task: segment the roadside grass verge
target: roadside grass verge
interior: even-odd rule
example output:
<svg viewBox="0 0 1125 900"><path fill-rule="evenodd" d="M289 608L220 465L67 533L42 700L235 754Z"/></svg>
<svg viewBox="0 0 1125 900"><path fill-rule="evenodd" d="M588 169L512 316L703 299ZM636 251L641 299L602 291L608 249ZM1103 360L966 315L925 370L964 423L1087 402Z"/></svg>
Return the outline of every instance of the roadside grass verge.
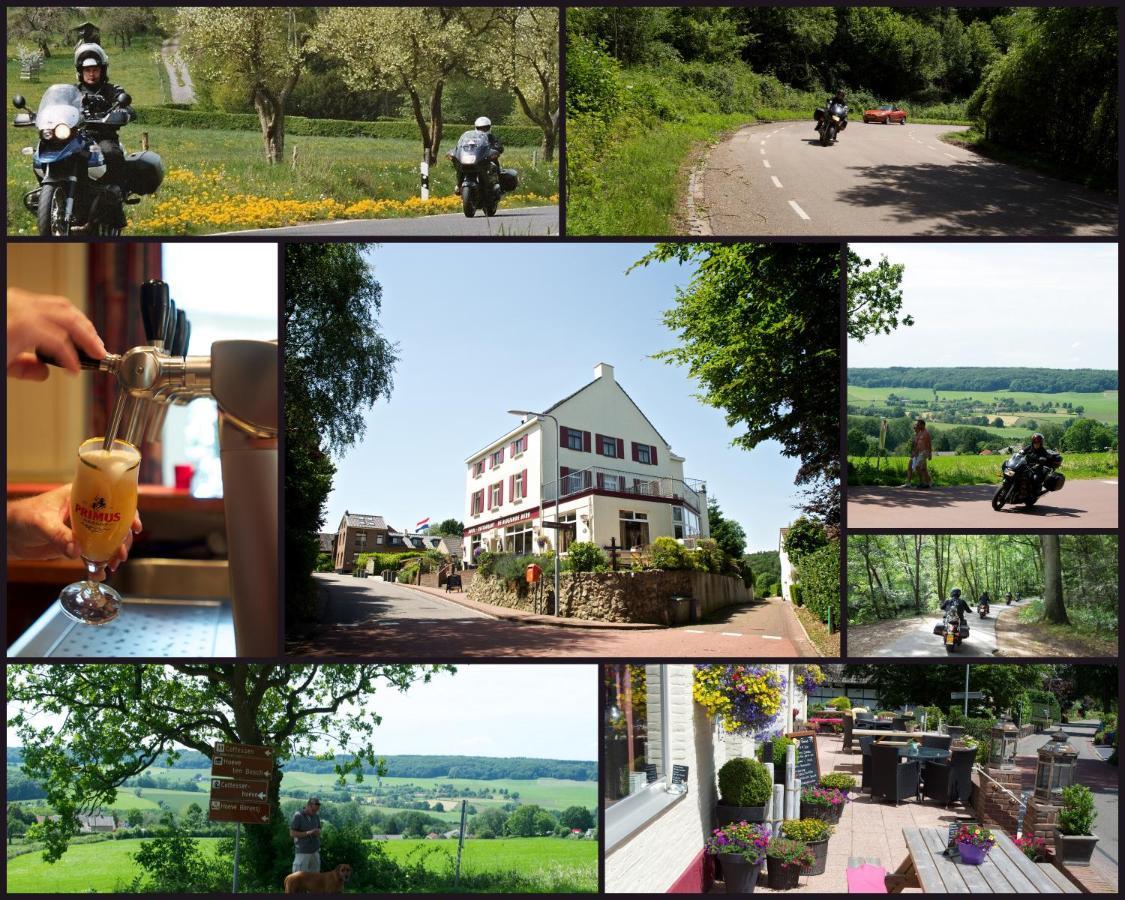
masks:
<svg viewBox="0 0 1125 900"><path fill-rule="evenodd" d="M1037 599L1031 601L1017 612L1019 622L1035 626L1037 632L1042 632L1044 641L1064 643L1079 641L1090 646L1090 655L1117 656L1117 645L1118 623L1115 616L1107 615L1095 607L1089 608L1071 603L1067 603L1067 614L1070 624L1062 625L1045 622L1043 615L1043 600Z"/></svg>
<svg viewBox="0 0 1125 900"><path fill-rule="evenodd" d="M834 634L829 634L827 627L811 610L803 606L795 606L794 611L807 633L809 638L823 657L840 657L841 639L839 628Z"/></svg>
<svg viewBox="0 0 1125 900"><path fill-rule="evenodd" d="M291 136L286 144L286 164L271 166L264 161L260 135L247 131L217 131L135 125L121 131L126 150L136 150L141 130L149 131L151 148L162 156L167 174L159 192L126 209L130 222L127 235L166 235L206 234L247 228L274 227L328 219L405 217L460 211L452 167L446 160L431 169L431 201L423 202L418 196L418 142L413 140L352 137ZM502 201L502 207L547 205L557 202L558 164L544 163L534 147L508 148L503 157L504 166L520 170L520 188ZM36 185L29 158L20 153L31 131L9 129L7 160L7 227L10 234L35 234L34 217L23 208L22 195ZM298 148L296 166L291 164L293 146Z"/></svg>
<svg viewBox="0 0 1125 900"><path fill-rule="evenodd" d="M967 132L952 132L940 135L942 141L964 147L988 158L1007 164L1029 169L1054 178L1103 192L1113 198L1117 197L1117 184L1099 176L1075 172L1072 168L1001 145L987 139L975 123Z"/></svg>
<svg viewBox="0 0 1125 900"><path fill-rule="evenodd" d="M936 486L946 485L999 484L1001 479L1000 470L1003 460L1001 455L983 457L969 456L934 457L927 466ZM874 458L848 456L847 484L857 486L899 486L905 481L908 457L884 457L879 466ZM1118 458L1115 452L1101 453L1064 453L1064 462L1060 471L1070 480L1118 477Z"/></svg>

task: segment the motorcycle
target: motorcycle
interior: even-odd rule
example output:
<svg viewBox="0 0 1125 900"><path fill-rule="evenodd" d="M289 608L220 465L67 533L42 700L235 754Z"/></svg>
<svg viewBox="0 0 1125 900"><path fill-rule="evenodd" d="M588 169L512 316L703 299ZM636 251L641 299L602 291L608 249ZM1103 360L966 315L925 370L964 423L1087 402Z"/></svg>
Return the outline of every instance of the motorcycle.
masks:
<svg viewBox="0 0 1125 900"><path fill-rule="evenodd" d="M1062 455L1053 451L1048 458L1042 461L1029 459L1022 450L1018 450L1002 466L1003 481L992 499L992 509L999 511L1007 504L1024 504L1027 509L1033 507L1038 499L1046 493L1060 490L1065 482L1065 476L1056 470L1061 466L1063 459ZM1038 482L1033 476L1040 465L1050 470Z"/></svg>
<svg viewBox="0 0 1125 900"><path fill-rule="evenodd" d="M986 602L982 601L978 603L977 610L979 616L982 620L986 618L990 611L990 605Z"/></svg>
<svg viewBox="0 0 1125 900"><path fill-rule="evenodd" d="M23 153L32 156L33 169L40 186L24 195L24 206L36 217L39 236L66 237L74 233L102 236L120 235L121 204L137 204L141 195L153 194L163 181L164 169L160 156L150 150L125 155L120 198L104 181L107 169L104 157L96 141L87 130L88 126L121 127L130 121L126 109L132 101L123 91L103 117L87 117L84 112L81 93L74 84L56 84L45 90L37 111L26 110L26 99L19 94L12 98L13 106L20 111L13 120L14 127L36 127L39 134L38 146L24 148Z"/></svg>
<svg viewBox="0 0 1125 900"><path fill-rule="evenodd" d="M1011 595L1010 594L1006 596L1006 601L1005 606L1009 606L1013 603L1013 599Z"/></svg>
<svg viewBox="0 0 1125 900"><path fill-rule="evenodd" d="M838 133L846 128L848 108L846 104L835 100L829 103L827 111L818 107L815 112L815 118L818 124L816 129L820 136L820 142L822 146L827 146L832 142L838 139Z"/></svg>
<svg viewBox="0 0 1125 900"><path fill-rule="evenodd" d="M967 624L962 624L956 608L951 608L944 613L943 621L939 624L935 625L933 630L935 635L941 637L947 653L955 653L957 649L968 636L969 628Z"/></svg>
<svg viewBox="0 0 1125 900"><path fill-rule="evenodd" d="M460 193L464 215L472 219L478 209L483 210L487 217L495 216L502 196L516 189L518 182L517 170L501 168L498 160L502 151L491 146L487 133L473 129L463 133L458 140L455 149L448 154L460 178Z"/></svg>

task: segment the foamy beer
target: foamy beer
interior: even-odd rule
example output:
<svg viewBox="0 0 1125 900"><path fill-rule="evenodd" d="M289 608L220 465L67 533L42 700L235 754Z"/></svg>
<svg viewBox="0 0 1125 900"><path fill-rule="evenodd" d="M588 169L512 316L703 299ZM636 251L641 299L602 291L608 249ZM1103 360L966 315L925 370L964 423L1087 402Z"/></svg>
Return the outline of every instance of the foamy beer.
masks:
<svg viewBox="0 0 1125 900"><path fill-rule="evenodd" d="M92 438L80 445L75 478L71 490L71 527L81 555L91 576L89 580L69 585L60 596L60 603L66 614L79 621L92 624L103 624L117 617L122 596L116 591L91 579L109 561L128 535L137 509L137 484L141 455L135 446L116 439L109 450L104 449L104 438Z"/></svg>

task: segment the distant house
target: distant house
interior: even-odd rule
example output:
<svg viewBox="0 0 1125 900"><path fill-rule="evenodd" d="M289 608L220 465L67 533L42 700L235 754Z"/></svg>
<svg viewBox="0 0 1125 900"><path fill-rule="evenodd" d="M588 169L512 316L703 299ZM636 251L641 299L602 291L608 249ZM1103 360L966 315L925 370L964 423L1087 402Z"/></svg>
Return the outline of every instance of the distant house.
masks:
<svg viewBox="0 0 1125 900"><path fill-rule="evenodd" d="M431 832L425 836L427 840L436 840L443 839L443 835L439 834L435 832Z"/></svg>
<svg viewBox="0 0 1125 900"><path fill-rule="evenodd" d="M792 600L790 586L797 582L797 573L785 550L785 542L789 529L781 528L779 534L780 591L783 600Z"/></svg>
<svg viewBox="0 0 1125 900"><path fill-rule="evenodd" d="M83 43L100 43L101 37L99 26L87 21L69 29L66 33L69 41L76 45Z"/></svg>
<svg viewBox="0 0 1125 900"><path fill-rule="evenodd" d="M463 551L463 538L459 536L440 536L440 544L437 548L446 555L454 559L461 559Z"/></svg>
<svg viewBox="0 0 1125 900"><path fill-rule="evenodd" d="M323 553L327 553L334 556L335 542L337 536L333 533L319 533L319 552Z"/></svg>
<svg viewBox="0 0 1125 900"><path fill-rule="evenodd" d="M352 572L357 554L367 552L394 552L387 535L393 530L380 515L353 514L346 510L338 527L334 548L334 567L337 572ZM403 549L400 542L398 549Z"/></svg>
<svg viewBox="0 0 1125 900"><path fill-rule="evenodd" d="M991 449L987 448L981 450L979 454L983 456L986 455L997 455L997 452Z"/></svg>
<svg viewBox="0 0 1125 900"><path fill-rule="evenodd" d="M455 830L448 831L443 834L443 837L447 839L458 839L460 836L460 829L453 829Z"/></svg>
<svg viewBox="0 0 1125 900"><path fill-rule="evenodd" d="M373 835L371 840L380 841L403 840L404 838L402 834L382 834L380 835Z"/></svg>

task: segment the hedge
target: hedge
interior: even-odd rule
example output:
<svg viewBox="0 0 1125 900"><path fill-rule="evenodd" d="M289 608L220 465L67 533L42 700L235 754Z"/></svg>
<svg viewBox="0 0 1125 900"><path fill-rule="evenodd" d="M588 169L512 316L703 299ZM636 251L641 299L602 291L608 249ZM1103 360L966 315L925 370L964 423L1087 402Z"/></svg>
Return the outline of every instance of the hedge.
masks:
<svg viewBox="0 0 1125 900"><path fill-rule="evenodd" d="M799 567L800 577L800 597L804 605L817 615L821 621L827 621L831 614L832 631L839 630L840 588L839 544L835 541L830 541L828 545L802 557Z"/></svg>
<svg viewBox="0 0 1125 900"><path fill-rule="evenodd" d="M369 121L318 119L288 115L285 119L285 134L293 136L349 137L420 140L417 124L412 120L391 120ZM138 125L177 127L212 130L259 131L260 125L256 114L198 110L167 107L135 107ZM537 126L496 126L496 134L506 146L536 146L542 143L543 133ZM471 129L471 125L445 123L443 127L443 140L452 143L465 131Z"/></svg>

